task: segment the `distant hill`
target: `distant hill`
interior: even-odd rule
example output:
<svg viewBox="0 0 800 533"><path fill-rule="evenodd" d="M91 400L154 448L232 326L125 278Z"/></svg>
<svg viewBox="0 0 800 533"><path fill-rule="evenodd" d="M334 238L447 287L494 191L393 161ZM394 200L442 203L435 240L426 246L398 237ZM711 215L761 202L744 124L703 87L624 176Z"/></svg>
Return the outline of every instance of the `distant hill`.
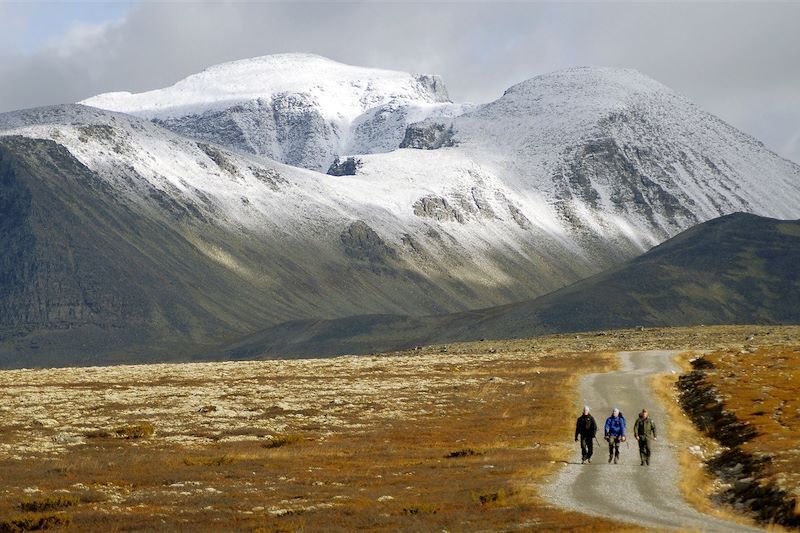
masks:
<svg viewBox="0 0 800 533"><path fill-rule="evenodd" d="M317 356L387 350L422 344L491 338L527 337L550 333L587 331L642 326L675 326L709 324L800 324L800 221L784 221L739 213L718 218L691 228L635 259L597 275L533 300L468 312L424 317L381 315L358 316L328 321L293 321L260 332L214 355L238 358L268 356Z"/></svg>

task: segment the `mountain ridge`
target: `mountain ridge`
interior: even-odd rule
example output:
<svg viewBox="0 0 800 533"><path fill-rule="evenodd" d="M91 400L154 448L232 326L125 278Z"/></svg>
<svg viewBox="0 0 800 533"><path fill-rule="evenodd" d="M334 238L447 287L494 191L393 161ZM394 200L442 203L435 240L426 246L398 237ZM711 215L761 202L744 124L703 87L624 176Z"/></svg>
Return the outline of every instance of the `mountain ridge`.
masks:
<svg viewBox="0 0 800 533"><path fill-rule="evenodd" d="M533 300L445 315L422 317L390 315L366 315L327 321L291 321L250 336L226 348L209 352L214 358L313 357L407 349L417 345L492 339L526 338L540 335L644 327L668 327L728 324L800 324L800 274L795 267L800 258L800 221L772 219L746 213L736 213L705 222L686 231L632 260Z"/></svg>
<svg viewBox="0 0 800 533"><path fill-rule="evenodd" d="M123 92L101 94L84 100L82 104L125 113L152 120L168 129L219 144L246 153L261 155L295 166L324 171L329 167L336 155L356 151L362 153L385 152L398 147L407 124L432 116L448 116L459 113L470 106L452 104L443 81L438 76L350 66L314 54L279 54L235 61L213 66L179 81L170 87L134 94Z"/></svg>

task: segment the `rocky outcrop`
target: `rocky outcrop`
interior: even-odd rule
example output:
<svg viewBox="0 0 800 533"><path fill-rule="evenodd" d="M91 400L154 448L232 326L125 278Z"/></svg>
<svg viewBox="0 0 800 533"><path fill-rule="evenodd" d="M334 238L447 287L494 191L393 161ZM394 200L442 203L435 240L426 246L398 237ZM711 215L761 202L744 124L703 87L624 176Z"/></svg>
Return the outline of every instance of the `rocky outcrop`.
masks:
<svg viewBox="0 0 800 533"><path fill-rule="evenodd" d="M306 94L278 94L269 99L258 99L238 104L223 110L210 110L200 113L154 120L156 124L183 135L202 140L242 152L265 156L291 165L318 170L325 169L333 154L333 148L338 142L339 134L321 114L316 101Z"/></svg>
<svg viewBox="0 0 800 533"><path fill-rule="evenodd" d="M418 199L413 205L414 214L419 217L428 218L439 221L453 221L463 224L469 220L490 219L499 219L495 209L487 198L485 189L478 187L472 187L465 193L456 191L449 194L447 198L434 195L427 195ZM503 201L507 201L502 193L497 192Z"/></svg>
<svg viewBox="0 0 800 533"><path fill-rule="evenodd" d="M600 208L603 190L608 196L616 212L635 210L653 226L669 233L670 228L683 226L687 220L697 221L690 208L660 184L671 181L663 172L657 177L647 175L636 161L635 156L610 137L588 141L583 145L570 149L565 155L564 164L552 178L559 196L563 200L574 198L595 209Z"/></svg>
<svg viewBox="0 0 800 533"><path fill-rule="evenodd" d="M417 200L413 205L414 214L420 217L433 219L439 221L455 221L463 224L466 220L464 215L461 210L449 204L446 199L438 196L428 195Z"/></svg>
<svg viewBox="0 0 800 533"><path fill-rule="evenodd" d="M532 228L532 224L530 221L519 208L508 202L507 207L512 218L517 224L517 225L524 230L529 230Z"/></svg>
<svg viewBox="0 0 800 533"><path fill-rule="evenodd" d="M288 184L287 180L280 175L280 173L273 169L263 168L264 167L249 166L248 168L255 178L266 185L272 190L276 192Z"/></svg>
<svg viewBox="0 0 800 533"><path fill-rule="evenodd" d="M485 195L484 190L474 186L470 191L470 200L477 212L482 218L489 219L494 219L498 217Z"/></svg>
<svg viewBox="0 0 800 533"><path fill-rule="evenodd" d="M396 257L396 251L385 243L381 237L368 225L363 221L359 220L350 224L340 235L340 239L344 247L345 253L350 257L354 259L368 261L374 263L383 263L392 258Z"/></svg>
<svg viewBox="0 0 800 533"><path fill-rule="evenodd" d="M207 144L198 142L197 145L222 171L226 172L235 178L240 176L240 175L237 169L224 154L223 152L218 149Z"/></svg>
<svg viewBox="0 0 800 533"><path fill-rule="evenodd" d="M328 175L337 176L349 176L356 175L358 168L362 165L361 161L353 157L349 157L342 161L337 155L327 172Z"/></svg>
<svg viewBox="0 0 800 533"><path fill-rule="evenodd" d="M455 146L455 142L453 138L454 133L452 126L437 122L423 122L409 125L406 129L404 137L398 148L407 148L432 150L444 147L450 147Z"/></svg>

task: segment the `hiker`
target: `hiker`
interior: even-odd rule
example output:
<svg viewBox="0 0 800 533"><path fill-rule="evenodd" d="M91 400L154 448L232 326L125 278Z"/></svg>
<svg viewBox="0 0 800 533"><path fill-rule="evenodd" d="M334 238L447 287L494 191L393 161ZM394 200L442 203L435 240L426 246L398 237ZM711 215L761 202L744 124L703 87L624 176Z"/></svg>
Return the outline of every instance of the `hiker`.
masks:
<svg viewBox="0 0 800 533"><path fill-rule="evenodd" d="M609 463L613 462L617 465L619 458L619 444L627 439L625 434L626 426L626 422L624 417L621 413L619 409L615 407L612 412L611 416L607 418L604 428L604 437L609 445Z"/></svg>
<svg viewBox="0 0 800 533"><path fill-rule="evenodd" d="M649 461L651 453L649 439L657 440L656 431L656 427L654 423L649 417L648 411L643 408L640 414L634 425L634 438L638 441L641 465L649 465Z"/></svg>
<svg viewBox="0 0 800 533"><path fill-rule="evenodd" d="M581 464L587 463L591 463L591 458L593 454L593 439L595 439L597 429L597 425L594 417L590 414L590 410L588 406L584 406L583 414L577 418L575 432L575 442L580 436L580 441L582 456Z"/></svg>

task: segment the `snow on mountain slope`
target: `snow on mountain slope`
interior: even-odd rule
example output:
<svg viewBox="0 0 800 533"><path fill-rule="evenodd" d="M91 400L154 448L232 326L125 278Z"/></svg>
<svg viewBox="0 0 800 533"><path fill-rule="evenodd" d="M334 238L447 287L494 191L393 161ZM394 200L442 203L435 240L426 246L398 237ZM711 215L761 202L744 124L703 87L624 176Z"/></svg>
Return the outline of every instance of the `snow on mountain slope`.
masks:
<svg viewBox="0 0 800 533"><path fill-rule="evenodd" d="M54 140L103 181L120 208L167 226L207 260L253 289L240 305L269 306L255 315L263 325L296 318L345 316L362 313L436 313L502 303L542 294L636 254L643 248L626 237L577 236L564 229L555 214L537 194L521 195L507 188L497 176L459 154L443 151L404 151L366 157L358 175L336 177L284 165L174 134L147 120L73 104L0 115L0 135ZM403 173L385 174L386 165L403 166Z"/></svg>
<svg viewBox="0 0 800 533"><path fill-rule="evenodd" d="M215 66L178 82L171 87L135 94L120 92L102 94L80 102L86 105L152 119L171 130L217 143L243 152L261 155L296 166L325 171L337 153L368 153L392 150L399 145L407 125L430 116L454 117L470 107L450 103L446 88L439 77L349 66L312 54L281 54L236 61Z"/></svg>
<svg viewBox="0 0 800 533"><path fill-rule="evenodd" d="M345 66L317 56L286 54L224 64L183 80L170 88L137 95L115 93L86 100L88 104L135 113L188 136L212 141L237 151L259 154L300 167L326 171L335 155L385 154L402 147L437 149L451 154L425 170L437 176L458 173L462 167L475 163L521 197L533 197L538 217L546 218L576 239L624 238L643 250L697 223L738 210L779 218L800 217L800 167L771 153L762 144L702 110L668 88L632 69L574 68L538 76L509 88L499 100L480 106L450 104L439 78ZM383 176L392 187L420 158L406 150L391 156L355 157L368 167L360 171Z"/></svg>
<svg viewBox="0 0 800 533"><path fill-rule="evenodd" d="M778 218L800 218L800 167L766 149L760 142L740 132L654 80L633 70L604 68L573 68L536 77L509 88L501 98L448 121L430 119L409 129L420 138L445 130L455 148L440 148L465 154L499 176L515 191L539 191L572 227L586 223L586 215L620 217L638 231L645 231L662 240L698 222L740 210Z"/></svg>

